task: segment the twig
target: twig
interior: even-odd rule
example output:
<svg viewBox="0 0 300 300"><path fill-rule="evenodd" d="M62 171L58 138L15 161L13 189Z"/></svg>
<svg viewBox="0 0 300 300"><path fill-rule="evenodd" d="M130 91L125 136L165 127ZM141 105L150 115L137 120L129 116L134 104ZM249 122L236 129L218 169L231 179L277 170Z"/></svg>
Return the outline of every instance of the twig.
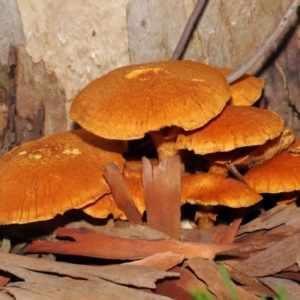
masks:
<svg viewBox="0 0 300 300"><path fill-rule="evenodd" d="M236 179L244 183L246 183L244 178L237 169L231 162L227 162L229 163L225 163L226 168L233 174Z"/></svg>
<svg viewBox="0 0 300 300"><path fill-rule="evenodd" d="M279 36L285 28L289 22L292 16L296 10L299 4L299 0L292 0L280 21L271 34L264 43L260 45L260 46L253 55L238 68L238 69L226 76L227 82L230 84L238 79L246 73L261 57L271 46L274 42Z"/></svg>
<svg viewBox="0 0 300 300"><path fill-rule="evenodd" d="M181 55L185 47L189 37L195 24L195 23L199 16L201 12L206 1L207 0L198 0L187 22L183 32L177 45L172 55L171 60L178 60Z"/></svg>

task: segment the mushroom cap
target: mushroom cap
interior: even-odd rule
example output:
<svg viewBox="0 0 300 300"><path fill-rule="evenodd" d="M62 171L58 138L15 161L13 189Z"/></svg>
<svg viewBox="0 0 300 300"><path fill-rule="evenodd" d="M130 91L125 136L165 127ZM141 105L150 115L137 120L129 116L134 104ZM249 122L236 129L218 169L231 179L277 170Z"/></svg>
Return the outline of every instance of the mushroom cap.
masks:
<svg viewBox="0 0 300 300"><path fill-rule="evenodd" d="M237 106L249 106L255 103L261 96L264 85L264 81L262 79L246 74L242 76L242 77L231 84L230 85L232 92L231 98L228 103L229 104ZM228 69L218 68L219 71L225 76L229 75L233 70Z"/></svg>
<svg viewBox="0 0 300 300"><path fill-rule="evenodd" d="M82 129L70 131L58 133L52 136L23 144L6 153L0 160L0 171L1 177L0 196L1 200L0 205L0 224L25 223L46 220L73 208L80 208L96 200L101 196L111 191L104 178L102 172L105 165L110 162L116 162L123 171L124 160L121 154L112 150L122 148L123 142L105 140Z"/></svg>
<svg viewBox="0 0 300 300"><path fill-rule="evenodd" d="M280 135L274 139L268 141L262 145L256 147L251 151L245 155L237 156L232 162L235 166L239 168L243 168L247 167L251 168L266 161L279 154L282 153L290 147L294 140L294 135L291 129L287 128Z"/></svg>
<svg viewBox="0 0 300 300"><path fill-rule="evenodd" d="M238 106L228 105L219 116L213 119L206 125L202 128L179 135L174 148L192 150L197 154L205 154L219 152L225 152L242 147L260 145L266 142L267 140L276 138L282 132L284 124L282 117L273 111L249 106Z"/></svg>
<svg viewBox="0 0 300 300"><path fill-rule="evenodd" d="M156 131L167 126L177 126L189 130L201 127L222 111L231 94L231 90L224 76L215 68L194 61L168 61L126 66L114 70L93 81L77 94L73 100L70 111L70 117L87 130L104 138L129 140L142 138L147 132Z"/></svg>
<svg viewBox="0 0 300 300"><path fill-rule="evenodd" d="M222 175L211 173L199 173L182 177L181 192L181 203L187 203L185 202L201 204L205 206L212 205L212 206L219 205L235 208L250 206L262 200L261 196L246 184L231 178L226 178Z"/></svg>
<svg viewBox="0 0 300 300"><path fill-rule="evenodd" d="M294 153L300 153L300 138L296 138L292 144L290 146L287 151L287 152Z"/></svg>
<svg viewBox="0 0 300 300"><path fill-rule="evenodd" d="M259 193L273 193L290 192L300 190L300 154L284 153L276 156L268 160L263 163L252 168L244 174L244 178L248 185Z"/></svg>

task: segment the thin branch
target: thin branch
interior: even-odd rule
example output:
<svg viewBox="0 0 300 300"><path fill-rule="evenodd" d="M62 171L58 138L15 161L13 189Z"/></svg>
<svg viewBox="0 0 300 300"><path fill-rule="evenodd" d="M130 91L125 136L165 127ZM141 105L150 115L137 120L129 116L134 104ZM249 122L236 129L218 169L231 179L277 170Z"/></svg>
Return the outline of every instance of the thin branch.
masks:
<svg viewBox="0 0 300 300"><path fill-rule="evenodd" d="M296 10L299 4L299 0L292 0L290 4L284 14L282 18L271 34L267 39L256 51L249 59L242 64L240 68L239 68L233 72L226 76L227 82L230 84L238 79L246 73L264 54L271 46L279 36L285 28L290 21L290 20L292 16Z"/></svg>
<svg viewBox="0 0 300 300"><path fill-rule="evenodd" d="M206 2L206 0L198 0L187 22L183 32L177 45L172 55L171 60L178 60L184 50L185 47L193 29L196 21L198 18Z"/></svg>
<svg viewBox="0 0 300 300"><path fill-rule="evenodd" d="M226 163L225 164L226 168L231 172L236 179L244 183L246 183L244 178L240 173L236 167L230 162Z"/></svg>

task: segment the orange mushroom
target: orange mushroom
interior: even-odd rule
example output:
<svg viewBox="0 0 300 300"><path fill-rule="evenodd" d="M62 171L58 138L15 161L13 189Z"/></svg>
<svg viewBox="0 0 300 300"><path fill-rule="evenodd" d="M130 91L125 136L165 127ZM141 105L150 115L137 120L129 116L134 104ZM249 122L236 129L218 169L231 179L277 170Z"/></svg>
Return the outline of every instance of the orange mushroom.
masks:
<svg viewBox="0 0 300 300"><path fill-rule="evenodd" d="M259 78L246 74L242 76L242 77L231 84L230 85L232 92L231 100L227 103L236 106L249 106L255 103L260 97L262 93L262 90L264 86L264 81ZM233 71L229 69L218 68L219 71L225 76L229 75Z"/></svg>
<svg viewBox="0 0 300 300"><path fill-rule="evenodd" d="M174 148L192 150L197 154L204 154L230 151L234 149L242 147L260 145L279 136L283 129L284 122L281 116L272 111L249 106L239 106L227 105L222 113L213 119L206 125L193 131L189 131L179 135Z"/></svg>
<svg viewBox="0 0 300 300"><path fill-rule="evenodd" d="M0 196L1 200L0 205L0 224L25 223L46 220L73 208L80 208L95 201L103 195L111 191L102 174L103 167L109 162L116 162L122 171L124 160L120 152L125 144L121 141L105 140L82 129L60 133L24 144L15 148L0 158L0 171L1 177Z"/></svg>
<svg viewBox="0 0 300 300"><path fill-rule="evenodd" d="M116 69L93 81L74 97L70 111L70 117L87 130L107 139L115 139L128 140L141 138L147 133L151 133L157 148L164 148L165 142L158 130L165 127L176 126L186 130L190 130L201 127L222 111L231 94L230 88L224 76L215 68L199 63L191 61L167 61L165 62L151 63L127 66ZM173 155L177 152L171 144L166 155L163 150L158 151L160 160Z"/></svg>
<svg viewBox="0 0 300 300"><path fill-rule="evenodd" d="M181 203L199 204L205 206L210 206L221 205L234 208L247 207L252 205L262 200L261 196L246 184L231 178L226 178L222 175L211 173L199 173L182 177L181 194Z"/></svg>
<svg viewBox="0 0 300 300"><path fill-rule="evenodd" d="M276 156L266 161L265 162L250 169L244 176L245 181L247 182L249 186L259 193L274 193L291 192L295 191L300 190L300 155L291 153L284 153Z"/></svg>

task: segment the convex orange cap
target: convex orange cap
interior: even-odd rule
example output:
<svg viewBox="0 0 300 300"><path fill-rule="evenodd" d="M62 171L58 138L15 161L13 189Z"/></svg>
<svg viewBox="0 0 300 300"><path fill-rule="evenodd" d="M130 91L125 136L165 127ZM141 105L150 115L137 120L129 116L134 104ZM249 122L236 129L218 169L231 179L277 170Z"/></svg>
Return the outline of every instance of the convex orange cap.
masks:
<svg viewBox="0 0 300 300"><path fill-rule="evenodd" d="M95 201L101 196L111 191L104 178L102 171L105 165L110 162L116 162L123 171L124 160L121 153L125 145L120 141L105 140L82 129L56 134L52 136L29 142L15 148L0 158L0 174L1 178L0 193L1 200L0 205L0 224L25 223L50 219L56 215L61 214L70 209L79 208Z"/></svg>
<svg viewBox="0 0 300 300"><path fill-rule="evenodd" d="M216 68L192 61L168 61L127 66L116 69L93 81L77 94L73 100L70 111L70 117L88 131L105 138L126 140L142 138L148 132L155 131L168 126L177 126L186 130L191 130L201 127L221 112L231 95L231 90L225 78Z"/></svg>

